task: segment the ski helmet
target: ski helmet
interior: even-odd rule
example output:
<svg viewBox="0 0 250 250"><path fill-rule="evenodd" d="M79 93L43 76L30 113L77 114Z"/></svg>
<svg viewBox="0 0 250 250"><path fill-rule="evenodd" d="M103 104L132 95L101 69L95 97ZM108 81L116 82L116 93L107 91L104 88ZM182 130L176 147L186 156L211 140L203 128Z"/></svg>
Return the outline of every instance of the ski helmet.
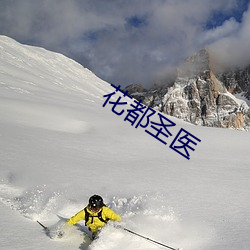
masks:
<svg viewBox="0 0 250 250"><path fill-rule="evenodd" d="M90 197L89 201L89 205L91 209L96 210L97 210L103 207L104 204L103 201L102 197L98 195L94 195Z"/></svg>

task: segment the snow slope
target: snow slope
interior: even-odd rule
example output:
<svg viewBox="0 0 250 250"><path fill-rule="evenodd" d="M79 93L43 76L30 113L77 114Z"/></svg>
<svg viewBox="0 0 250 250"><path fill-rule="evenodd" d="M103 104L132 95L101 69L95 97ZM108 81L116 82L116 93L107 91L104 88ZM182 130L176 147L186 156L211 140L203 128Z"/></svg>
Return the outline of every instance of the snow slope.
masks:
<svg viewBox="0 0 250 250"><path fill-rule="evenodd" d="M0 199L1 222L0 249L79 249L102 250L106 249L137 250L163 249L157 245L109 225L102 232L99 239L91 244L89 240L84 234L85 229L82 223L69 229L63 239L51 239L45 235L37 220L52 228L60 221L57 215L67 218L79 211L87 204L89 196L96 193L102 195L107 205L113 209L123 217L122 226L172 247L180 247L186 250L209 250L216 249L225 250L250 250L250 203L249 132L199 127L188 124L170 117L177 125L170 130L175 136L182 127L201 140L190 154L190 161L168 147L173 138L167 140L166 146L148 134L141 127L135 128L128 121L112 112L110 103L103 107L105 99L103 95L113 92L114 88L77 63L61 55L39 48L22 45L7 37L0 36ZM134 101L126 98L129 103Z"/></svg>

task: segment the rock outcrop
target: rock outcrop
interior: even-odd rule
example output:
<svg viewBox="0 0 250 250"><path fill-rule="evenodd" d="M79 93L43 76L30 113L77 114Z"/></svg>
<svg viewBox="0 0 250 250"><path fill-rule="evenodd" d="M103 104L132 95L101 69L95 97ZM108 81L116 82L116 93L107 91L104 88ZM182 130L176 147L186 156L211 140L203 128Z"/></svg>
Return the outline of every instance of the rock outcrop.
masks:
<svg viewBox="0 0 250 250"><path fill-rule="evenodd" d="M250 109L245 101L237 98L232 94L241 93L246 98L250 96L249 85L250 67L246 70L225 73L216 75L211 68L208 50L203 49L196 54L188 58L177 70L177 77L171 86L167 86L155 87L148 91L144 90L142 86L135 91L128 87L127 89L132 96L138 99L142 99L144 104L154 108L166 114L179 118L197 125L228 128L243 129L248 129L250 126Z"/></svg>

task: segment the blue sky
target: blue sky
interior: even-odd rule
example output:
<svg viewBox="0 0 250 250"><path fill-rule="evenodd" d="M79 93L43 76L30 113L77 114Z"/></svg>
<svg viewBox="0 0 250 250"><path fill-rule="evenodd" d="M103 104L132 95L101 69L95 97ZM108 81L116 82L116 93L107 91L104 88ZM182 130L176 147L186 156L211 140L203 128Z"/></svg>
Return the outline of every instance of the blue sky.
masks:
<svg viewBox="0 0 250 250"><path fill-rule="evenodd" d="M202 48L209 48L216 57L216 60L224 64L245 64L250 63L249 57L250 45L250 19L249 0L134 0L46 0L42 1L24 0L0 0L0 34L9 36L20 42L38 46L62 53L76 60L108 82L124 86L133 83L141 83L148 87L156 82L165 81L169 73L185 58Z"/></svg>
<svg viewBox="0 0 250 250"><path fill-rule="evenodd" d="M236 8L232 8L232 10L231 11L227 13L226 11L224 14L223 9L221 11L220 9L213 12L212 11L211 18L207 20L206 28L209 29L216 28L217 26L221 26L226 21L224 20L228 20L233 17L236 21L240 23L242 22L243 14L247 11L249 3L249 0L242 0L238 1Z"/></svg>

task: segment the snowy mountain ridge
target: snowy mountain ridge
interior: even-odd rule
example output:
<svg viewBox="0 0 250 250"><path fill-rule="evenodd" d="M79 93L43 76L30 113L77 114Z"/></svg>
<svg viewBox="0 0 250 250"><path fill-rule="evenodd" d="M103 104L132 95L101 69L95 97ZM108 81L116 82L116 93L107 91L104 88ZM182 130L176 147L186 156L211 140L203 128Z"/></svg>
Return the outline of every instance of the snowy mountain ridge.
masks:
<svg viewBox="0 0 250 250"><path fill-rule="evenodd" d="M58 53L52 53L44 49L30 46L22 45L7 37L1 36L0 43L0 69L1 77L0 82L2 98L2 103L0 109L9 108L8 120L12 119L16 121L19 116L18 122L26 125L74 133L81 133L89 126L83 121L69 118L74 111L66 108L63 112L57 108L51 108L48 103L55 103L61 99L67 101L67 96L69 92L74 96L82 101L93 103L97 99L102 100L100 96L105 94L110 91L110 85L98 78L90 71L74 61ZM22 102L17 102L11 99L16 96L22 98ZM90 84L93 78L98 79L94 84ZM34 100L34 106L30 106L30 100ZM23 112L20 114L20 104L23 108ZM57 95L59 100L54 99ZM36 103L38 99L40 103ZM5 119L4 115L1 119ZM84 86L82 83L84 80Z"/></svg>
<svg viewBox="0 0 250 250"><path fill-rule="evenodd" d="M7 75L12 73L11 71L15 66L15 77L22 77L26 72L30 74L24 76L29 79L23 79L23 85L19 87L12 86L12 89L17 92L23 92L27 94L33 90L32 85L34 85L32 77L38 78L42 84L42 89L46 88L51 89L50 84L56 85L58 91L62 92L69 89L69 90L77 93L82 92L94 97L99 98L91 92L95 91L104 93L105 86L104 81L98 78L100 82L95 85L88 84L88 79L95 75L90 71L74 61L58 53L52 53L42 48L24 45L22 45L15 41L5 36L1 36L0 52L1 60L5 62L1 71L1 84L4 85L8 83L3 80L8 80ZM84 89L79 79L85 80ZM86 91L86 85L89 85L92 91ZM49 70L48 74L44 75L44 70L45 66L47 70ZM29 72L27 71L33 68L36 74L32 74L32 70ZM63 80L67 80L67 84L62 84ZM67 66L62 69L63 65ZM25 89L20 88L23 86Z"/></svg>

